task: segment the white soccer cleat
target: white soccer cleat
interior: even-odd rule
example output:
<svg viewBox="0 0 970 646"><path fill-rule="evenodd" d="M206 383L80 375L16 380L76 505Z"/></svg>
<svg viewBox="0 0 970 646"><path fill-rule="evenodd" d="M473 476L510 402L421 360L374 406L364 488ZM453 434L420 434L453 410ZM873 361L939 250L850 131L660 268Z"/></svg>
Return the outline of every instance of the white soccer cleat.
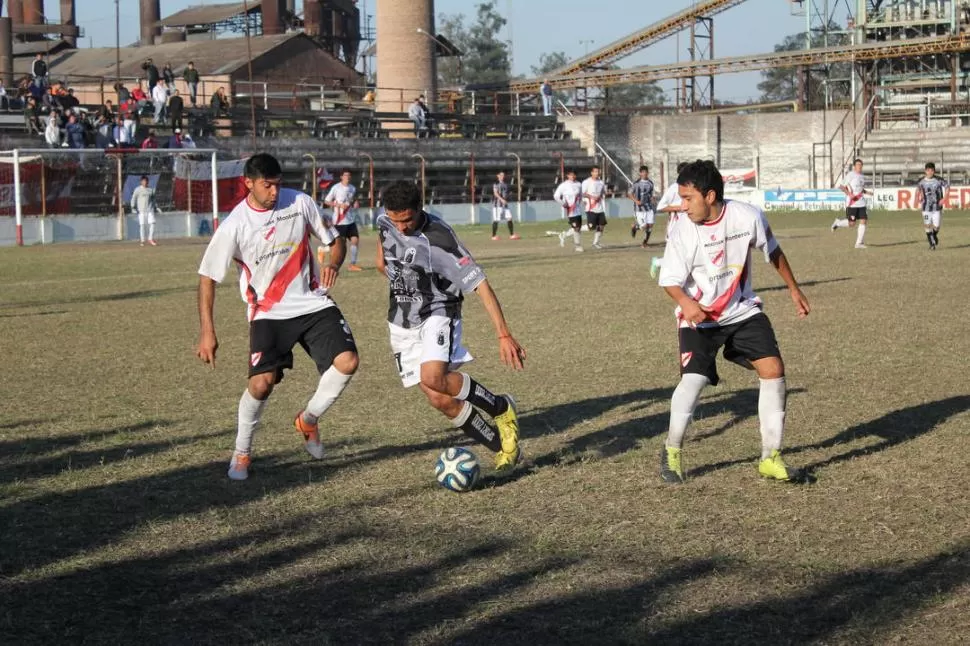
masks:
<svg viewBox="0 0 970 646"><path fill-rule="evenodd" d="M856 249L867 249L867 247L865 244L861 243L854 244Z"/></svg>
<svg viewBox="0 0 970 646"><path fill-rule="evenodd" d="M599 243L593 243L593 248L598 249L604 249L604 247Z"/></svg>
<svg viewBox="0 0 970 646"><path fill-rule="evenodd" d="M250 455L234 452L230 464L227 474L230 479L238 481L246 480L248 477L248 471L251 461Z"/></svg>
<svg viewBox="0 0 970 646"><path fill-rule="evenodd" d="M831 231L834 232L839 228L838 225L838 219L834 219L833 223L831 226Z"/></svg>
<svg viewBox="0 0 970 646"><path fill-rule="evenodd" d="M584 250L582 246L576 246L574 250L575 252L579 253L584 252Z"/></svg>
<svg viewBox="0 0 970 646"><path fill-rule="evenodd" d="M565 245L566 237L566 233L561 231L558 235L560 246L560 247L564 247Z"/></svg>

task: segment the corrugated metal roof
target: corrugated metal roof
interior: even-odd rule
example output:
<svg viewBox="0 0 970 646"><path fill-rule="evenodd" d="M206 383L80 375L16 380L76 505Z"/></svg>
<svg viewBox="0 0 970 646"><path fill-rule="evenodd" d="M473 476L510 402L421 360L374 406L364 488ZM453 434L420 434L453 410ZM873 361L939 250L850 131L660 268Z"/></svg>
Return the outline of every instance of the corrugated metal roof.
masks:
<svg viewBox="0 0 970 646"><path fill-rule="evenodd" d="M141 66L146 58L152 58L160 72L165 63L171 63L176 76L181 76L186 64L193 61L201 76L224 75L234 73L248 62L246 38L224 38L211 40L158 44L151 46L120 48L120 75L124 78L144 76ZM50 57L50 69L53 77L101 77L114 78L116 71L116 48L85 48L64 51ZM309 38L300 33L251 37L252 56L254 60L293 38ZM29 72L31 60L21 58L15 60L15 72L21 74Z"/></svg>
<svg viewBox="0 0 970 646"><path fill-rule="evenodd" d="M15 57L22 56L33 56L38 53L45 54L55 53L68 44L62 39L56 40L44 40L21 42L13 42L13 54Z"/></svg>
<svg viewBox="0 0 970 646"><path fill-rule="evenodd" d="M244 13L246 4L240 2L220 4L188 7L159 21L159 25L167 27L180 27L218 23ZM261 0L249 0L248 5L250 13L256 10L261 10Z"/></svg>

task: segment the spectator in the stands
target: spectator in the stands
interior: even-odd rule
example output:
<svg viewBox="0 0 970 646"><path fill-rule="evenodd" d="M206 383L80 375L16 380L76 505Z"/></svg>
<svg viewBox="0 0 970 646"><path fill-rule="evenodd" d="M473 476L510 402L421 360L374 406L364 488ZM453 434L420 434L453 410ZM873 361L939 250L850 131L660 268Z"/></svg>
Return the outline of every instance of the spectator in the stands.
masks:
<svg viewBox="0 0 970 646"><path fill-rule="evenodd" d="M422 106L420 99L416 98L409 108L408 112L408 116L414 124L415 134L419 137L421 136L426 124L425 117L425 112Z"/></svg>
<svg viewBox="0 0 970 646"><path fill-rule="evenodd" d="M147 79L149 91L154 89L160 79L159 71L151 58L147 58L140 67L145 73Z"/></svg>
<svg viewBox="0 0 970 646"><path fill-rule="evenodd" d="M69 118L66 128L67 142L69 147L73 149L82 149L86 147L85 140L85 131L84 127L78 120L76 116L72 114Z"/></svg>
<svg viewBox="0 0 970 646"><path fill-rule="evenodd" d="M543 108L543 112L545 116L551 116L553 113L553 104L554 94L552 88L547 79L543 81L540 87L540 92Z"/></svg>
<svg viewBox="0 0 970 646"><path fill-rule="evenodd" d="M210 107L212 116L216 118L226 116L228 115L229 106L224 87L219 87L213 95L210 101Z"/></svg>
<svg viewBox="0 0 970 646"><path fill-rule="evenodd" d="M175 130L183 128L183 120L184 102L178 90L172 90L172 94L169 100L168 106L168 110L172 129Z"/></svg>
<svg viewBox="0 0 970 646"><path fill-rule="evenodd" d="M131 90L130 97L135 102L137 110L140 112L142 108L143 108L150 103L149 98L146 94L139 81L137 86Z"/></svg>
<svg viewBox="0 0 970 646"><path fill-rule="evenodd" d="M128 141L133 144L136 140L137 126L138 125L134 115L130 110L124 112L123 123L124 126L128 132Z"/></svg>
<svg viewBox="0 0 970 646"><path fill-rule="evenodd" d="M42 87L48 84L48 66L42 53L37 53L31 67L31 73L38 85Z"/></svg>
<svg viewBox="0 0 970 646"><path fill-rule="evenodd" d="M113 136L113 130L114 124L113 120L102 115L97 120L95 124L94 135L94 144L96 148L104 149L114 147L115 143Z"/></svg>
<svg viewBox="0 0 970 646"><path fill-rule="evenodd" d="M57 114L53 112L47 116L47 123L44 134L47 145L53 148L60 147L61 143L61 138L60 121Z"/></svg>
<svg viewBox="0 0 970 646"><path fill-rule="evenodd" d="M25 121L28 132L32 134L38 134L44 132L39 120L40 112L40 108L35 98L29 97L26 102L24 108Z"/></svg>
<svg viewBox="0 0 970 646"><path fill-rule="evenodd" d="M63 108L73 110L80 106L80 102L75 95L73 88L68 88L66 95L60 96L60 103Z"/></svg>
<svg viewBox="0 0 970 646"><path fill-rule="evenodd" d="M158 124L163 122L168 95L164 82L160 80L152 87L152 99L154 106L154 123Z"/></svg>
<svg viewBox="0 0 970 646"><path fill-rule="evenodd" d="M167 90L171 93L175 88L175 77L174 72L170 63L165 63L162 72L162 78L166 85Z"/></svg>
<svg viewBox="0 0 970 646"><path fill-rule="evenodd" d="M109 99L104 102L104 103L98 110L96 114L97 117L101 117L104 116L113 119L114 117L114 106L111 100Z"/></svg>
<svg viewBox="0 0 970 646"><path fill-rule="evenodd" d="M9 102L7 94L6 89L1 79L0 81L0 106L4 109L9 109Z"/></svg>
<svg viewBox="0 0 970 646"><path fill-rule="evenodd" d="M32 78L27 87L28 93L36 102L41 103L44 93L44 87L40 84L36 78Z"/></svg>
<svg viewBox="0 0 970 646"><path fill-rule="evenodd" d="M200 78L198 70L194 67L194 62L189 61L186 68L183 73L183 79L187 85L189 90L192 107L196 107L197 103L197 95Z"/></svg>
<svg viewBox="0 0 970 646"><path fill-rule="evenodd" d="M179 149L183 148L183 142L182 133L181 129L175 129L173 135L164 143L162 145L163 148L175 149Z"/></svg>
<svg viewBox="0 0 970 646"><path fill-rule="evenodd" d="M112 130L112 138L116 146L121 147L129 147L132 143L129 135L129 131L125 125L123 116L119 115L115 121L115 124Z"/></svg>
<svg viewBox="0 0 970 646"><path fill-rule="evenodd" d="M144 150L158 149L159 145L158 141L156 137L156 133L154 129L150 129L147 136L141 145L141 149Z"/></svg>
<svg viewBox="0 0 970 646"><path fill-rule="evenodd" d="M117 101L119 106L120 106L128 102L131 98L131 94L127 88L121 83L119 82L114 85L114 88L117 94Z"/></svg>

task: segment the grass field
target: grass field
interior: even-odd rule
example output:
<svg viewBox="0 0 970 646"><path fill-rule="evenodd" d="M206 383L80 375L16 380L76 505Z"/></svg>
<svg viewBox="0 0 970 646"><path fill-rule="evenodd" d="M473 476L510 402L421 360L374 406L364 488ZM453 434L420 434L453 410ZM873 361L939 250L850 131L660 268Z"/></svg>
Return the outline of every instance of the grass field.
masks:
<svg viewBox="0 0 970 646"><path fill-rule="evenodd" d="M786 441L788 463L812 469L818 481L801 487L758 479L757 381L752 374L722 363L722 385L707 391L685 448L688 484L666 487L658 479L658 458L678 366L672 304L648 277L649 255L633 245L625 221L610 226L604 252L575 254L542 235L547 225L525 227L523 241L492 243L483 227L462 232L482 262L529 357L526 373L513 374L499 365L494 335L476 297L466 305L466 341L478 359L470 371L493 389L513 392L519 401L526 463L508 482L487 478L478 491L458 496L436 486L432 466L440 448L464 442L415 390L401 389L385 337L386 285L374 270L342 276L335 295L361 346L362 370L321 424L329 456L311 463L290 423L314 387L317 374L304 354L273 396L257 438L252 476L241 484L225 478L247 359L245 312L232 281L219 289L216 308L221 347L216 371L205 369L194 357L196 268L204 246L199 241L165 242L156 249L114 244L0 250L0 344L5 370L0 428L0 644L498 644L954 644L970 637L970 417L968 308L961 292L970 273L970 220L965 213L947 213L939 251L930 254L915 214L875 214L866 250L853 250L854 232L829 233L827 214L772 214L771 221L815 310L799 322L781 281L766 264L754 275L785 354L790 392ZM365 264L372 268L372 234L364 239Z"/></svg>

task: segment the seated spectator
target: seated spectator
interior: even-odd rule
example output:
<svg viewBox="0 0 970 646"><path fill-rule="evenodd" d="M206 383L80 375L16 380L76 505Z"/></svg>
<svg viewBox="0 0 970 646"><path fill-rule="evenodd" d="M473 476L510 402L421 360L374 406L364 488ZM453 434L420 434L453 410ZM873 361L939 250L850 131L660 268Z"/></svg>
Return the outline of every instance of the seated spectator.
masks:
<svg viewBox="0 0 970 646"><path fill-rule="evenodd" d="M159 147L158 141L156 137L156 133L154 129L150 129L147 136L141 145L141 149L144 150L158 149Z"/></svg>
<svg viewBox="0 0 970 646"><path fill-rule="evenodd" d="M144 106L149 104L149 99L145 92L142 88L140 83L130 91L130 99L135 102L139 112Z"/></svg>
<svg viewBox="0 0 970 646"><path fill-rule="evenodd" d="M44 131L40 123L40 109L38 103L33 97L29 97L26 102L24 108L25 122L28 134L39 134Z"/></svg>
<svg viewBox="0 0 970 646"><path fill-rule="evenodd" d="M183 133L181 137L182 139L181 143L183 149L192 149L196 148L196 144L189 133Z"/></svg>
<svg viewBox="0 0 970 646"><path fill-rule="evenodd" d="M53 148L61 146L61 139L60 120L56 113L52 112L47 118L47 125L45 129L45 140L48 146Z"/></svg>
<svg viewBox="0 0 970 646"><path fill-rule="evenodd" d="M44 86L39 83L36 78L32 79L28 85L28 90L31 97L37 102L41 102L45 93Z"/></svg>
<svg viewBox="0 0 970 646"><path fill-rule="evenodd" d="M66 93L60 97L60 102L63 108L74 110L80 106L80 101L75 96L73 88L69 88Z"/></svg>
<svg viewBox="0 0 970 646"><path fill-rule="evenodd" d="M114 88L117 93L117 99L119 106L129 101L131 94L127 88L123 84L119 82L114 85Z"/></svg>
<svg viewBox="0 0 970 646"><path fill-rule="evenodd" d="M114 105L110 99L105 101L103 105L99 108L96 114L97 117L105 117L110 119L114 119Z"/></svg>
<svg viewBox="0 0 970 646"><path fill-rule="evenodd" d="M414 123L415 133L419 138L426 127L425 112L420 100L421 99L416 98L409 108L408 115L409 119Z"/></svg>
<svg viewBox="0 0 970 646"><path fill-rule="evenodd" d="M223 117L228 115L229 105L227 97L225 95L225 91L224 87L219 87L213 95L210 101L210 107L212 115L215 118Z"/></svg>
<svg viewBox="0 0 970 646"><path fill-rule="evenodd" d="M179 149L183 148L183 144L182 133L181 129L175 129L173 135L164 143L162 147L172 149Z"/></svg>
<svg viewBox="0 0 970 646"><path fill-rule="evenodd" d="M66 128L66 134L68 146L73 149L82 149L86 147L85 136L85 128L78 120L76 116L72 114L69 118Z"/></svg>

